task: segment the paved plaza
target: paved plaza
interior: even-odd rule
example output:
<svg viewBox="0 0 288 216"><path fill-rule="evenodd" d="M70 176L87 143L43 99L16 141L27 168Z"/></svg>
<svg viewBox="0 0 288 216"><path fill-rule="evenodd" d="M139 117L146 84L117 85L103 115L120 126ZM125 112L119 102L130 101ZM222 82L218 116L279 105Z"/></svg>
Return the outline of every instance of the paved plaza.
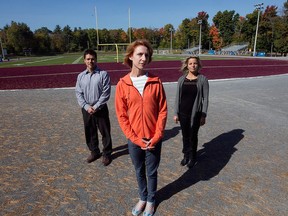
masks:
<svg viewBox="0 0 288 216"><path fill-rule="evenodd" d="M156 216L227 216L267 216L287 215L288 209L288 100L288 74L275 76L230 80L210 81L210 99L207 122L199 131L199 162L190 170L180 166L182 144L180 127L173 122L173 106L176 89L176 83L165 83L168 105L168 117L159 172ZM0 215L35 215L120 216L131 215L131 209L138 200L135 174L127 149L127 142L120 129L115 115L114 104L115 86L113 86L109 104L113 143L113 161L108 167L104 167L100 159L88 165L85 161L89 153L85 143L82 116L73 89L56 89L34 90L0 91L1 110L0 131L0 174Z"/></svg>

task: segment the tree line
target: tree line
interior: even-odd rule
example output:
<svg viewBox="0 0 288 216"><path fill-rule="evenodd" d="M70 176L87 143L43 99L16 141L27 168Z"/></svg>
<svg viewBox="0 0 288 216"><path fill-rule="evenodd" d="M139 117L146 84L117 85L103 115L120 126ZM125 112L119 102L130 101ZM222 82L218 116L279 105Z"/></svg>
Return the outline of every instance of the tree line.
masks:
<svg viewBox="0 0 288 216"><path fill-rule="evenodd" d="M212 19L213 23L211 26L208 22L209 15L203 11L199 12L195 18L185 18L178 27L177 29L171 24L167 24L161 28L131 28L126 31L122 29L98 29L100 30L75 28L73 30L67 25L62 28L57 24L53 32L45 27L40 28L32 32L27 24L12 21L0 30L0 36L2 48L6 50L8 54L21 55L34 54L39 55L82 51L87 48L100 49L104 50L115 49L113 46L109 47L102 47L98 44L124 44L136 39L145 38L149 40L155 49L170 49L172 44L174 50L182 50L200 45L199 44L201 30L201 44L203 50L220 50L224 47L231 44L236 44L247 43L250 50L253 49L258 16L258 8L244 17L232 10L219 11ZM288 1L286 1L280 9L273 5L267 7L260 13L257 40L257 50L262 50L268 53L270 52L279 53L286 55L288 51Z"/></svg>

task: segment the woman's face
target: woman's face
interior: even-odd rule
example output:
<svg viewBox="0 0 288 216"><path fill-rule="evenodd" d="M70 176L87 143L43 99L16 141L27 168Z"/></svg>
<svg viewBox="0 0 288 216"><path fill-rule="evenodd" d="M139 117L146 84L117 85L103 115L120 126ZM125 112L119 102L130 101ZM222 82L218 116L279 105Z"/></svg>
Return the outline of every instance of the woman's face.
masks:
<svg viewBox="0 0 288 216"><path fill-rule="evenodd" d="M135 67L140 70L143 70L149 61L149 57L148 48L146 46L140 45L136 47L130 59L132 62L132 68Z"/></svg>
<svg viewBox="0 0 288 216"><path fill-rule="evenodd" d="M193 58L191 58L188 60L187 67L189 72L193 73L197 73L199 68L199 65L197 59Z"/></svg>

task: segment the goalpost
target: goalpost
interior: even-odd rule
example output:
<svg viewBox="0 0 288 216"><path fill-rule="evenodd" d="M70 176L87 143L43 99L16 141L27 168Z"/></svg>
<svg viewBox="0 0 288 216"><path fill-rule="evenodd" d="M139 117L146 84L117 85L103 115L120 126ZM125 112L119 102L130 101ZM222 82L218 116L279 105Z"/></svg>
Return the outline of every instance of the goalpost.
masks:
<svg viewBox="0 0 288 216"><path fill-rule="evenodd" d="M116 62L119 63L119 45L123 45L126 46L130 44L128 43L113 43L109 44L100 44L97 46L115 46L116 52Z"/></svg>
<svg viewBox="0 0 288 216"><path fill-rule="evenodd" d="M129 27L128 25L129 36L129 43L112 43L102 44L99 42L99 38L98 25L98 20L97 9L95 5L95 11L96 27L97 44L97 51L99 46L115 46L116 52L116 60L118 64L119 62L119 47L117 46L122 45L126 46L130 44L131 42L131 35L130 18L130 9L129 7L128 13Z"/></svg>

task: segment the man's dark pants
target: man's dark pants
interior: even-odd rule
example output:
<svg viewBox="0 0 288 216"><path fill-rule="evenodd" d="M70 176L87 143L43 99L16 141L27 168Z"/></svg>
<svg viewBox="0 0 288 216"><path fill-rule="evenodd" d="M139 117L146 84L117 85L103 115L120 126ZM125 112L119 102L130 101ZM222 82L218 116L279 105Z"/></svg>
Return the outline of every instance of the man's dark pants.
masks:
<svg viewBox="0 0 288 216"><path fill-rule="evenodd" d="M96 153L96 154L100 154L99 144L98 133L98 129L102 137L103 151L103 155L111 156L112 150L111 128L110 122L108 107L109 106L105 105L102 108L92 115L87 112L83 107L82 110L84 124L84 128L85 132L86 143L90 151Z"/></svg>

